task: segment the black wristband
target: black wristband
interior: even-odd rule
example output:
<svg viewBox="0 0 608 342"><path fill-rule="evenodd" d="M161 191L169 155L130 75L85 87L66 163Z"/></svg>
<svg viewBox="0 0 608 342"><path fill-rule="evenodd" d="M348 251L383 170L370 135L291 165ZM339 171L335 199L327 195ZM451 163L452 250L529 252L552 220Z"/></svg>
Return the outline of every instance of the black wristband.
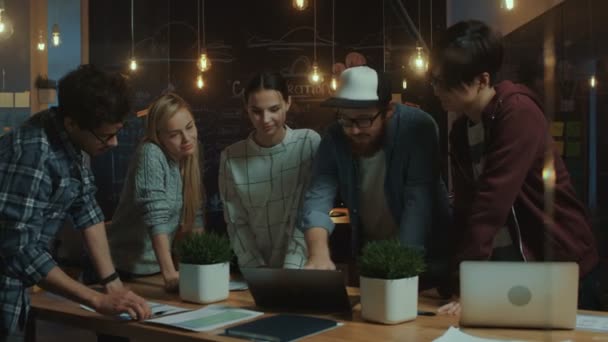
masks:
<svg viewBox="0 0 608 342"><path fill-rule="evenodd" d="M99 281L99 284L104 286L109 283L119 278L119 276L117 272L114 272L108 276L104 278Z"/></svg>

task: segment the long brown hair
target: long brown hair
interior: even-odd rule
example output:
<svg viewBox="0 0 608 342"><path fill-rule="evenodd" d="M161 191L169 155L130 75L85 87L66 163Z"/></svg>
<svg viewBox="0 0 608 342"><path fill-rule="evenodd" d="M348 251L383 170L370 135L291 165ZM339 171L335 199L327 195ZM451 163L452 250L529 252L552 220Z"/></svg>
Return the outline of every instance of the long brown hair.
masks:
<svg viewBox="0 0 608 342"><path fill-rule="evenodd" d="M198 141L195 141L195 153L180 161L180 167L183 187L182 191L183 199L182 215L181 220L182 231L186 232L190 231L193 227L196 216L199 209L202 211L203 200L204 202L201 180L201 176ZM153 142L165 151L159 137L160 129L167 126L167 122L182 108L186 108L192 117L192 113L189 104L175 93L168 93L159 97L149 108L146 120L144 142Z"/></svg>

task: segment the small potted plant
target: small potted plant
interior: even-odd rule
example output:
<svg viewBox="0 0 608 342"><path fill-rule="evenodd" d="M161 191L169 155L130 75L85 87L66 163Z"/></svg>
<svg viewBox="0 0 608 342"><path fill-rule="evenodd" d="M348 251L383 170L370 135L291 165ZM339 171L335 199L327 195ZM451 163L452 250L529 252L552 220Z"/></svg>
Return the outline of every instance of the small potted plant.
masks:
<svg viewBox="0 0 608 342"><path fill-rule="evenodd" d="M57 94L56 88L57 84L54 80L50 80L46 75L38 75L35 81L35 85L38 90L38 98L39 102L44 104L55 103Z"/></svg>
<svg viewBox="0 0 608 342"><path fill-rule="evenodd" d="M367 320L387 324L395 324L415 319L417 315L418 289L418 275L424 271L425 265L422 254L416 250L402 245L396 240L381 240L370 242L364 247L359 261L361 305L362 317Z"/></svg>
<svg viewBox="0 0 608 342"><path fill-rule="evenodd" d="M214 233L193 233L184 237L177 247L177 254L179 258L179 270L180 274L179 283L179 292L182 300L199 303L210 303L220 301L228 298L229 290L230 269L229 265L232 255L230 243L228 238Z"/></svg>

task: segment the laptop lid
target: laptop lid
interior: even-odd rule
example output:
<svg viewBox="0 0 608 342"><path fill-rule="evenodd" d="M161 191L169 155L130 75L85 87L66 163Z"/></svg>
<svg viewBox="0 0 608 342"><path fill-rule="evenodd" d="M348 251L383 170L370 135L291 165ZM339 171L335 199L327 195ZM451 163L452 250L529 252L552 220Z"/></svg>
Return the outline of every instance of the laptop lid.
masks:
<svg viewBox="0 0 608 342"><path fill-rule="evenodd" d="M344 276L341 272L336 271L318 270L286 269L258 268L240 268L257 306L265 308L325 312L345 312L351 310L351 304L346 291Z"/></svg>
<svg viewBox="0 0 608 342"><path fill-rule="evenodd" d="M576 322L579 271L578 264L571 262L501 262L479 261L465 261L460 264L460 282L461 308L460 324L470 326L550 328L574 329Z"/></svg>

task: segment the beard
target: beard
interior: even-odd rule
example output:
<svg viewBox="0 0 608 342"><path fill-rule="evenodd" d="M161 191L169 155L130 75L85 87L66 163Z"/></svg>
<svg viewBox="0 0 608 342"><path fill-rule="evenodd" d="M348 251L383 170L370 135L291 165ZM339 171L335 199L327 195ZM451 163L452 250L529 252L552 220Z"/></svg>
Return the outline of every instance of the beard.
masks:
<svg viewBox="0 0 608 342"><path fill-rule="evenodd" d="M368 134L362 133L355 136L347 135L351 148L353 155L359 157L368 157L373 155L382 148L382 144L384 139L385 131L385 126L383 126L379 134L375 138Z"/></svg>

